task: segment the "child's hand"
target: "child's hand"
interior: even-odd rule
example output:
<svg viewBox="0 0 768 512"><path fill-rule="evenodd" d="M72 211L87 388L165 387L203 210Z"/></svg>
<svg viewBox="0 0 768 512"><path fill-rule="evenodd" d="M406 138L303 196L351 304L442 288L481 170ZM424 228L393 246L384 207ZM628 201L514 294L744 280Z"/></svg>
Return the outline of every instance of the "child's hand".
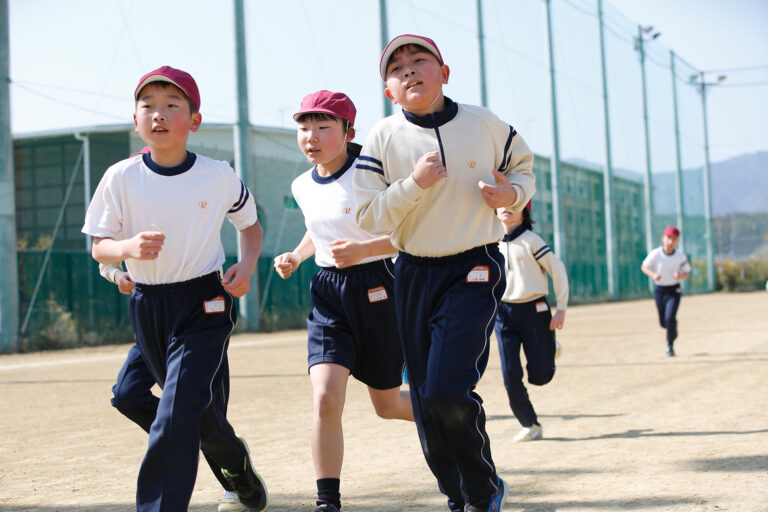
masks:
<svg viewBox="0 0 768 512"><path fill-rule="evenodd" d="M440 180L447 178L447 172L442 162L440 155L438 151L435 151L424 154L418 161L412 175L414 180L421 189L428 189Z"/></svg>
<svg viewBox="0 0 768 512"><path fill-rule="evenodd" d="M117 284L120 294L130 295L135 288L135 284L132 280L127 272L117 271L113 277L115 284Z"/></svg>
<svg viewBox="0 0 768 512"><path fill-rule="evenodd" d="M164 242L165 236L162 232L156 231L145 231L137 234L133 237L127 240L125 246L126 252L124 259L132 258L142 260L153 260L157 258L159 253L162 248Z"/></svg>
<svg viewBox="0 0 768 512"><path fill-rule="evenodd" d="M221 282L225 290L235 297L242 297L250 290L250 277L252 272L247 272L247 269L242 262L238 262L230 267L225 273Z"/></svg>
<svg viewBox="0 0 768 512"><path fill-rule="evenodd" d="M494 186L484 183L481 179L478 183L481 193L487 205L493 209L508 206L514 203L517 199L517 192L514 187L510 184L508 178L502 173L496 170L491 171L496 179L496 185Z"/></svg>
<svg viewBox="0 0 768 512"><path fill-rule="evenodd" d="M301 258L294 252L286 252L274 258L273 266L280 277L287 280L299 266L301 262Z"/></svg>
<svg viewBox="0 0 768 512"><path fill-rule="evenodd" d="M557 310L555 314L552 318L549 326L550 330L561 329L563 328L565 315L565 310Z"/></svg>
<svg viewBox="0 0 768 512"><path fill-rule="evenodd" d="M353 265L368 256L365 247L357 241L353 240L342 239L333 241L330 246L333 259L337 268L344 268Z"/></svg>
<svg viewBox="0 0 768 512"><path fill-rule="evenodd" d="M654 281L659 281L661 278L661 274L659 273L655 273L653 277Z"/></svg>

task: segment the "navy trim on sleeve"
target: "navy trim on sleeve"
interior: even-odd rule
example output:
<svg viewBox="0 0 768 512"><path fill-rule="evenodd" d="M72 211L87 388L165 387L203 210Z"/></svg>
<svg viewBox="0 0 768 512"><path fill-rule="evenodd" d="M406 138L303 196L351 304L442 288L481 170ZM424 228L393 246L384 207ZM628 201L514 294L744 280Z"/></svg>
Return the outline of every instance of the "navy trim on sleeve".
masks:
<svg viewBox="0 0 768 512"><path fill-rule="evenodd" d="M234 213L242 209L246 205L247 201L250 196L250 192L248 188L241 182L241 194L238 200L228 212L229 213Z"/></svg>

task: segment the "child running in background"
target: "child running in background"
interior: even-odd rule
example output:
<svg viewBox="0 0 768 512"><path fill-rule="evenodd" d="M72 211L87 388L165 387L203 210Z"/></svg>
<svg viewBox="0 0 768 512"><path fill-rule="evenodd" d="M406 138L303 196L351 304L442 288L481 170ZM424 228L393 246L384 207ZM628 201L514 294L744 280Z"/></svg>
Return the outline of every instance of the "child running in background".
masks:
<svg viewBox="0 0 768 512"><path fill-rule="evenodd" d="M353 172L360 146L352 143L356 110L351 100L343 93L322 90L304 97L294 119L298 124L297 138L300 149L314 166L293 181L291 190L305 218L307 231L296 249L275 257L274 268L284 280L298 269L301 263L313 255L321 270L312 278L310 290L313 308L308 317L308 367L314 395L314 411L311 444L317 487L316 512L338 512L341 508L340 479L343 456L342 416L349 374L368 386L369 394L377 414L382 418L413 420L409 392L400 390L403 361L394 308L392 258L396 252L387 236L372 236L355 224L352 186Z"/></svg>
<svg viewBox="0 0 768 512"><path fill-rule="evenodd" d="M689 278L691 269L686 255L676 249L679 240L680 232L675 226L667 226L664 231L662 237L662 245L651 250L641 265L641 271L650 277L654 282L654 294L660 326L666 329L667 356L675 357L674 342L678 335L676 315L682 295L680 282Z"/></svg>
<svg viewBox="0 0 768 512"><path fill-rule="evenodd" d="M407 33L393 38L380 57L380 74L385 83L385 95L403 110L376 123L364 144L355 175L355 199L358 225L373 233L392 233L392 243L400 252L395 264L395 298L416 424L424 456L453 512L499 512L510 488L498 475L493 463L482 401L475 389L487 365L493 321L503 292L503 260L498 245L504 232L493 211L500 206L518 212L534 194L533 155L517 131L486 108L454 102L442 93L450 73L433 39Z"/></svg>
<svg viewBox="0 0 768 512"><path fill-rule="evenodd" d="M154 395L151 390L155 382L151 372L144 361L135 343L131 348L112 388L113 395L111 403L118 411L148 433L157 413L159 398ZM201 446L205 458L215 477L225 490L218 506L218 512L242 512L249 510L240 502L235 490L222 473L221 469L205 451L205 446ZM99 264L100 274L108 281L116 284L121 294L130 295L135 288L135 284L128 273L123 270L121 264ZM229 396L229 385L228 362L224 361L224 375L221 398L226 408Z"/></svg>
<svg viewBox="0 0 768 512"><path fill-rule="evenodd" d="M495 321L495 331L500 355L503 378L511 409L523 428L513 439L514 442L537 440L543 438L543 432L523 381L523 372L520 354L521 345L525 354L528 383L541 386L550 382L555 373L555 360L559 354L559 345L555 338L555 329L563 327L569 294L568 280L564 265L539 235L533 232L530 201L524 210L515 213L502 208L495 210L505 229L506 234L499 245L505 259L506 287ZM551 277L557 302L557 312L552 316L546 297L548 290L547 273Z"/></svg>

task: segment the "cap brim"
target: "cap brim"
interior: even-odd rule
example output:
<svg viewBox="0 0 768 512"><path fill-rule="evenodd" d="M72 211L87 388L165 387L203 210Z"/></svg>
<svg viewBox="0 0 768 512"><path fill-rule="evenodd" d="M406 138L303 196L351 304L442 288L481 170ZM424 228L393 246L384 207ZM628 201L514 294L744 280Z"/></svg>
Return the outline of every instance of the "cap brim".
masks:
<svg viewBox="0 0 768 512"><path fill-rule="evenodd" d="M383 80L386 80L386 70L388 62L392 54L400 47L410 44L415 44L427 48L438 60L441 65L443 64L443 60L438 48L431 42L420 36L409 34L405 34L396 37L391 40L383 52L380 61L380 73Z"/></svg>

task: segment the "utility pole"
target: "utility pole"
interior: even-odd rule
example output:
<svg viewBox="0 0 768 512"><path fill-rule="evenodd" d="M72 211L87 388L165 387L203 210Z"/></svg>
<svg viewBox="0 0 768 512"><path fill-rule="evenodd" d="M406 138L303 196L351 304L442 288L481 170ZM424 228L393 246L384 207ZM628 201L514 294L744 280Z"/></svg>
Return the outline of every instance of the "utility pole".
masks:
<svg viewBox="0 0 768 512"><path fill-rule="evenodd" d="M15 209L15 191L13 161L13 146L10 125L10 103L9 14L7 0L0 0L0 245L0 287L3 291L0 295L0 352L13 352L18 351L19 300L17 243Z"/></svg>
<svg viewBox="0 0 768 512"><path fill-rule="evenodd" d="M249 142L250 138L250 130L246 50L243 0L234 0L234 11L233 9L236 56L237 117L234 129L234 146L235 170L245 185L252 189L256 183L251 171ZM243 317L248 328L255 331L259 331L260 323L259 312L260 292L258 263L256 269L251 279L251 291L239 299L240 313ZM242 250L238 235L238 255Z"/></svg>

